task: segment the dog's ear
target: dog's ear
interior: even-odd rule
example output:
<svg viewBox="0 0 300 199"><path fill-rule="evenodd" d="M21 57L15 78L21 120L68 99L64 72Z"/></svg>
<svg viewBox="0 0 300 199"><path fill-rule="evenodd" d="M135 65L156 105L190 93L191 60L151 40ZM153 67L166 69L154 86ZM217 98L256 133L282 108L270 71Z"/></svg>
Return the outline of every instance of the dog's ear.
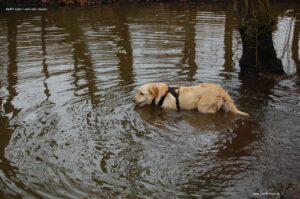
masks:
<svg viewBox="0 0 300 199"><path fill-rule="evenodd" d="M159 91L157 86L155 85L154 85L149 88L149 92L152 96L154 98L158 97L158 95Z"/></svg>

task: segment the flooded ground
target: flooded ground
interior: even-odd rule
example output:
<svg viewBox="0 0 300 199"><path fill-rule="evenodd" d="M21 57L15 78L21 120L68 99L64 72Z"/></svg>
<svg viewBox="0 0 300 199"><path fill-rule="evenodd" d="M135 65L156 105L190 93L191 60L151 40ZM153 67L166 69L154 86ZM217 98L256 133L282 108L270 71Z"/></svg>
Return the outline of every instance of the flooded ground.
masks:
<svg viewBox="0 0 300 199"><path fill-rule="evenodd" d="M300 6L294 14L295 3L273 4L273 11L279 21L274 31L274 41L278 55L283 61L286 73L292 76L276 82L263 78L257 80L241 81L238 77L239 68L238 61L241 54L241 41L237 31L231 5L215 4L197 4L190 6L182 4L157 4L146 4L118 5L90 8L61 8L40 12L1 12L0 17L0 193L4 198L199 198L280 198L297 198L300 194L300 124L300 108L299 77L296 72L299 60ZM168 112L152 107L136 108L132 102L136 88L145 82L163 81L170 84L191 85L203 82L211 82L223 85L233 97L240 110L250 113L253 117L243 118L225 114L206 115L188 111Z"/></svg>

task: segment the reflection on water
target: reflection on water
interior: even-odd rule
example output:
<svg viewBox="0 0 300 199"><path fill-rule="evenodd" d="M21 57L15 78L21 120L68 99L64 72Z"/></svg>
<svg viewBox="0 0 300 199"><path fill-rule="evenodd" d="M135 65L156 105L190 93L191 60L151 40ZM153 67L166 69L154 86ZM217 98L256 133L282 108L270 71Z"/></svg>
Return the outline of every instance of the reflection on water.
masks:
<svg viewBox="0 0 300 199"><path fill-rule="evenodd" d="M190 6L179 4L134 4L129 6L119 5L92 8L58 9L40 13L10 12L0 14L0 192L5 197L20 198L81 198L147 197L154 198L194 197L235 197L240 198L253 197L253 192L266 192L279 193L288 197L299 193L299 148L298 123L300 110L298 76L276 82L264 78L253 81L239 81L238 76L238 61L241 54L241 41L236 28L231 5L215 4L197 4ZM138 108L131 102L135 90L141 83L163 81L170 84L189 85L201 82L212 82L222 84L232 95L240 109L250 113L252 117L246 119L223 113L212 115L206 115L195 112L169 112L153 107ZM275 46L284 61L286 73L293 74L299 67L299 16L286 12L294 7L286 3L272 5L279 22L274 33ZM287 28L291 26L290 39L286 40Z"/></svg>

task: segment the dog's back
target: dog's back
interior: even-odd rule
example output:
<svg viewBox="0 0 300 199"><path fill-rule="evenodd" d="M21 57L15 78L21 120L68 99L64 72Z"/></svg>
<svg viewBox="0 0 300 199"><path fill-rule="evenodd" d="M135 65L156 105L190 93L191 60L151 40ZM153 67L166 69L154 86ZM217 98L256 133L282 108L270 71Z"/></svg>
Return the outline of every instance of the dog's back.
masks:
<svg viewBox="0 0 300 199"><path fill-rule="evenodd" d="M216 84L210 83L203 83L198 85L185 87L181 87L180 92L180 103L182 108L189 109L196 109L200 112L205 113L213 113L217 112L221 109L226 112L230 112L241 115L246 116L250 115L246 113L238 110L231 97L221 86Z"/></svg>

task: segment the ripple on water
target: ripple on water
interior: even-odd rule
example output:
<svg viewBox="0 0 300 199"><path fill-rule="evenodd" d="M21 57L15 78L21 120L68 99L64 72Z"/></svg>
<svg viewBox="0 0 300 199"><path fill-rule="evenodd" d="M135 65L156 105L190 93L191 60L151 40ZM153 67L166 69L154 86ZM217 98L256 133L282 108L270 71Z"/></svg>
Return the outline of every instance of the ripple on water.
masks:
<svg viewBox="0 0 300 199"><path fill-rule="evenodd" d="M0 185L24 197L66 198L91 197L109 198L120 197L152 197L163 198L186 197L220 197L229 198L233 196L245 198L257 190L265 190L263 183L271 186L281 181L273 178L270 171L286 174L293 184L298 170L297 141L299 96L294 91L298 87L292 82L281 82L277 85L266 81L242 82L238 79L238 61L241 54L241 43L238 32L227 28L228 13L221 7L207 6L179 7L162 4L152 5L127 7L123 11L122 6L102 7L75 10L50 10L44 15L20 17L16 21L17 34L13 34L14 26L8 26L8 18L0 19L0 59L0 126L3 138L0 147L4 155L0 157L0 174L1 180ZM144 82L164 81L171 84L188 85L200 82L213 82L221 84L229 91L239 108L250 113L252 118L243 118L225 114L206 115L190 111L170 112L152 107L137 108L132 102L135 89ZM282 36L278 33L275 40L281 40ZM282 164L273 164L279 159Z"/></svg>

